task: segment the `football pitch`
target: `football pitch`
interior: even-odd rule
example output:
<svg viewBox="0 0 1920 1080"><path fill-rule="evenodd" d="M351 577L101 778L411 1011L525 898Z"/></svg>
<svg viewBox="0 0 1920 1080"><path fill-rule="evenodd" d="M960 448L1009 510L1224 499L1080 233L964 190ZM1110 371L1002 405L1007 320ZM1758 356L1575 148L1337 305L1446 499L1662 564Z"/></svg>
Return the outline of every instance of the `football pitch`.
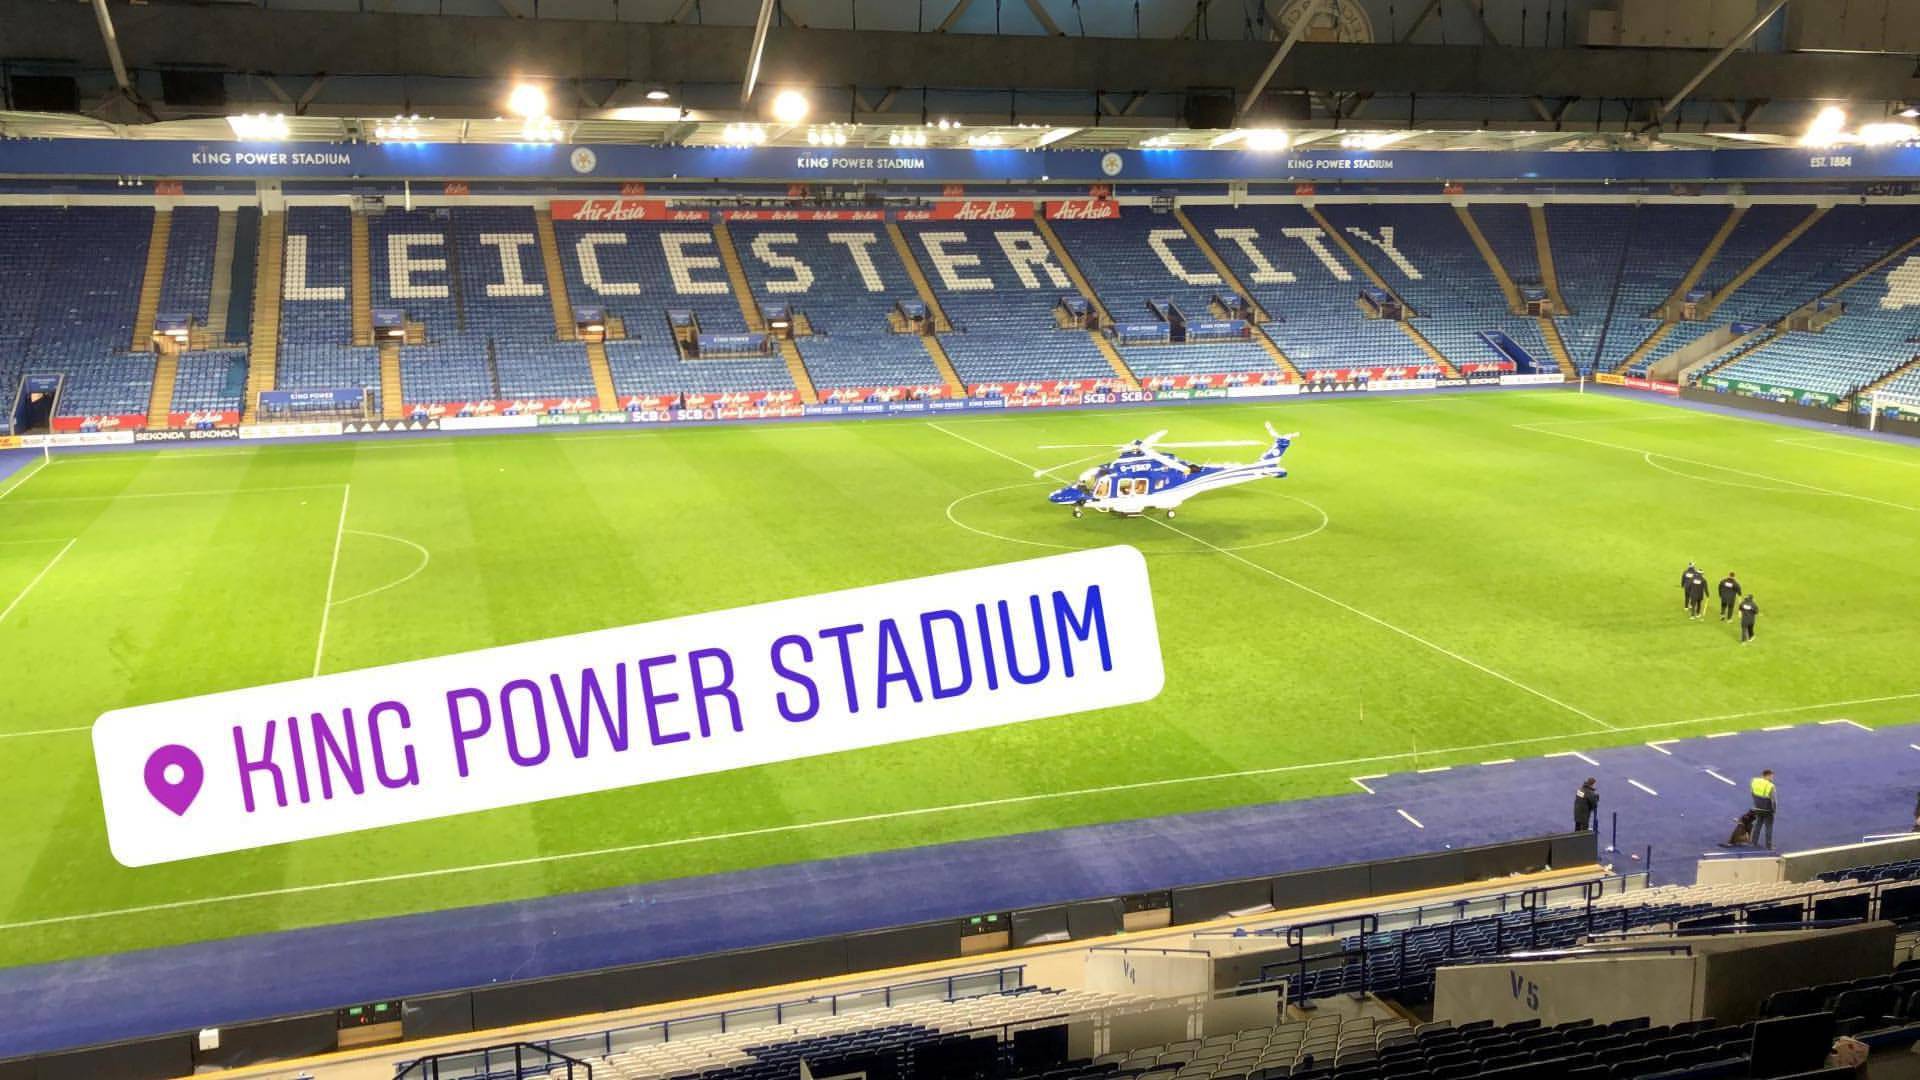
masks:
<svg viewBox="0 0 1920 1080"><path fill-rule="evenodd" d="M0 482L0 966L962 839L1355 790L1351 776L1834 717L1877 725L1920 716L1913 598L1920 593L1920 450L1600 394L1509 391L900 420L646 429L113 453L67 453ZM108 852L87 727L110 709L1117 543L1147 553L1168 677L1152 703L146 868L125 869ZM1062 478L1111 457L1114 445L1167 427L1167 442L1265 441L1261 421L1301 434L1285 460L1293 475L1195 498L1173 518L1073 517L1043 497ZM1677 577L1691 558L1715 581L1731 568L1762 606L1759 640L1743 648L1732 625L1683 617ZM1251 460L1252 445L1176 451L1199 460Z"/></svg>

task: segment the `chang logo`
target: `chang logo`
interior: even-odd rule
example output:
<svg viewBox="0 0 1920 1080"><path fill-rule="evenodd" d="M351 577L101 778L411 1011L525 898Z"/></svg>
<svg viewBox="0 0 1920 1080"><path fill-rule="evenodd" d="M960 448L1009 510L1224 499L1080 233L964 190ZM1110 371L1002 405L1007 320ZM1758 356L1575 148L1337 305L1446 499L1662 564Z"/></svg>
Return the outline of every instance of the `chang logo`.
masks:
<svg viewBox="0 0 1920 1080"><path fill-rule="evenodd" d="M597 166L597 156L590 148L580 147L573 150L569 158L569 164L576 173L583 174L591 174Z"/></svg>
<svg viewBox="0 0 1920 1080"><path fill-rule="evenodd" d="M1114 177L1120 174L1124 166L1124 160L1118 152L1107 152L1100 160L1100 167L1103 174L1109 177Z"/></svg>

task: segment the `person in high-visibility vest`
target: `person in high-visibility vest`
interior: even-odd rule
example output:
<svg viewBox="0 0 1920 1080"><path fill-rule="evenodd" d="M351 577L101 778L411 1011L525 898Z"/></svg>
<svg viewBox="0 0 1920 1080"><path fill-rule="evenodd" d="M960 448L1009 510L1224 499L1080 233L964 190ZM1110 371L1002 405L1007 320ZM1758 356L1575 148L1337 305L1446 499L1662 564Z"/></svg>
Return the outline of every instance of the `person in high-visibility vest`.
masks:
<svg viewBox="0 0 1920 1080"><path fill-rule="evenodd" d="M1777 807L1776 786L1773 780L1773 770L1767 769L1750 781L1753 811L1757 814L1753 829L1753 843L1771 850L1774 817Z"/></svg>

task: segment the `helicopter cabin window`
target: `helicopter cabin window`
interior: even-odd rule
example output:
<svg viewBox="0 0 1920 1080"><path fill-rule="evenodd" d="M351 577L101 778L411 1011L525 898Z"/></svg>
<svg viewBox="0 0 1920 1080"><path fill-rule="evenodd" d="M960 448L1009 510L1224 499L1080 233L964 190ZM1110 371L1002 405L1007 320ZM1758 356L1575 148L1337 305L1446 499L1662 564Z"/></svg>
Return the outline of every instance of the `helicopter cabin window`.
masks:
<svg viewBox="0 0 1920 1080"><path fill-rule="evenodd" d="M1129 496L1144 495L1148 493L1149 487L1149 481L1146 477L1125 478L1121 485L1121 496Z"/></svg>
<svg viewBox="0 0 1920 1080"><path fill-rule="evenodd" d="M1094 493L1096 498L1107 498L1110 488L1111 478L1103 476L1097 482L1095 486Z"/></svg>

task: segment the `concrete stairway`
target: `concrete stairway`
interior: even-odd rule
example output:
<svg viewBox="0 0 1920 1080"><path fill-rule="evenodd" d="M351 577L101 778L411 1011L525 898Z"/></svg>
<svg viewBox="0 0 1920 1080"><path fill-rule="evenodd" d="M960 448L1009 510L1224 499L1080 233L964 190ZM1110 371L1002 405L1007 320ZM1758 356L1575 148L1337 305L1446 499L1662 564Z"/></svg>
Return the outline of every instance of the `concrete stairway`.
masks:
<svg viewBox="0 0 1920 1080"><path fill-rule="evenodd" d="M1555 312L1561 314L1570 314L1561 291L1554 262L1544 206L1535 205L1528 208L1535 241L1536 257L1541 270L1543 287L1547 292Z"/></svg>
<svg viewBox="0 0 1920 1080"><path fill-rule="evenodd" d="M1551 318L1540 317L1536 320L1551 357L1564 377L1570 380L1577 378L1577 368L1573 361L1557 326Z"/></svg>
<svg viewBox="0 0 1920 1080"><path fill-rule="evenodd" d="M261 217L253 313L251 324L247 392L242 406L243 416L252 417L257 413L259 392L275 388L284 265L285 217L284 212L263 212Z"/></svg>
<svg viewBox="0 0 1920 1080"><path fill-rule="evenodd" d="M964 398L968 395L968 390L953 365L949 356L935 334L919 335L922 345L947 386L952 396Z"/></svg>
<svg viewBox="0 0 1920 1080"><path fill-rule="evenodd" d="M1076 290L1091 306L1099 316L1100 325L1105 326L1113 323L1110 314L1103 303L1048 223L1037 214L1032 222L1045 240L1055 258Z"/></svg>
<svg viewBox="0 0 1920 1080"><path fill-rule="evenodd" d="M352 328L352 343L357 346L374 345L371 306L371 275L369 229L365 214L356 212L351 215L350 289Z"/></svg>
<svg viewBox="0 0 1920 1080"><path fill-rule="evenodd" d="M589 341L586 345L586 351L600 410L606 412L616 412L620 409L618 397L613 380L609 360L603 343Z"/></svg>
<svg viewBox="0 0 1920 1080"><path fill-rule="evenodd" d="M403 383L401 369L401 343L393 341L383 341L379 346L381 401L382 420L403 420L405 416Z"/></svg>
<svg viewBox="0 0 1920 1080"><path fill-rule="evenodd" d="M1321 229L1355 266L1359 267L1371 283L1400 302L1404 312L1411 312L1411 308L1359 252L1315 207L1307 206L1305 210L1314 219ZM1441 371L1444 377L1458 377L1458 371L1446 357L1406 319L1396 322L1400 329Z"/></svg>
<svg viewBox="0 0 1920 1080"><path fill-rule="evenodd" d="M172 398L177 381L179 360L177 353L161 353L156 360L146 423L147 429L158 430L168 426Z"/></svg>
<svg viewBox="0 0 1920 1080"><path fill-rule="evenodd" d="M171 210L159 209L154 213L138 302L130 352L153 352L152 339L160 297L172 225Z"/></svg>
<svg viewBox="0 0 1920 1080"><path fill-rule="evenodd" d="M1509 313L1519 315L1525 314L1525 304L1518 288L1489 242L1486 238L1466 205L1456 205L1454 209L1460 221L1483 260L1497 281L1507 304Z"/></svg>
<svg viewBox="0 0 1920 1080"><path fill-rule="evenodd" d="M928 281L903 232L897 224L888 222L886 228L897 255L905 268L921 300L926 306L937 333L951 332L953 328Z"/></svg>
<svg viewBox="0 0 1920 1080"><path fill-rule="evenodd" d="M713 227L721 259L747 327L750 332L763 333L767 331L765 320L757 301L753 295L741 261L732 240L728 226L724 220L717 220Z"/></svg>
<svg viewBox="0 0 1920 1080"><path fill-rule="evenodd" d="M783 337L776 339L776 343L803 404L817 404L819 400L813 381L795 341Z"/></svg>
<svg viewBox="0 0 1920 1080"><path fill-rule="evenodd" d="M218 215L209 306L206 324L213 342L223 343L229 314L232 292L232 269L235 250L238 212L232 209L221 209Z"/></svg>
<svg viewBox="0 0 1920 1080"><path fill-rule="evenodd" d="M563 341L576 340L577 326L560 257L550 207L541 207L536 210L536 228L557 338Z"/></svg>

